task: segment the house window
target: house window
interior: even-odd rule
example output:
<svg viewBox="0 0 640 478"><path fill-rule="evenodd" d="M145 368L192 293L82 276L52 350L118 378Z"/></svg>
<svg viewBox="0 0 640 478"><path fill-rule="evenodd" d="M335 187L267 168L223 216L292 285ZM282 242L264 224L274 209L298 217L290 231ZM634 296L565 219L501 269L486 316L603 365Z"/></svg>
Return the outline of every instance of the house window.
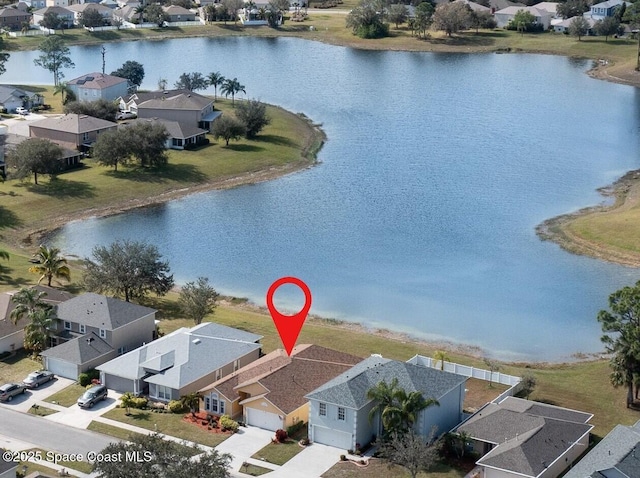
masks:
<svg viewBox="0 0 640 478"><path fill-rule="evenodd" d="M79 327L79 332L83 334L86 333L86 326L84 324L80 324Z"/></svg>
<svg viewBox="0 0 640 478"><path fill-rule="evenodd" d="M345 408L342 407L338 407L338 420L343 421L345 421Z"/></svg>
<svg viewBox="0 0 640 478"><path fill-rule="evenodd" d="M84 132L83 134L82 132L82 141L88 141L89 139L89 134L88 132Z"/></svg>
<svg viewBox="0 0 640 478"><path fill-rule="evenodd" d="M327 414L326 403L320 403L319 406L319 416L326 416Z"/></svg>
<svg viewBox="0 0 640 478"><path fill-rule="evenodd" d="M119 347L118 350L118 355L122 355L124 354L126 350L125 347Z"/></svg>
<svg viewBox="0 0 640 478"><path fill-rule="evenodd" d="M213 393L212 392L211 397L210 411L217 413L219 412L219 405L218 394Z"/></svg>
<svg viewBox="0 0 640 478"><path fill-rule="evenodd" d="M64 329L67 330L71 330L72 326L71 328L71 322L67 321L64 321Z"/></svg>
<svg viewBox="0 0 640 478"><path fill-rule="evenodd" d="M157 385L157 396L159 399L166 400L170 400L171 398L171 389L168 387L160 385Z"/></svg>
<svg viewBox="0 0 640 478"><path fill-rule="evenodd" d="M211 409L211 401L210 397L205 397L204 400L204 404L205 410L210 411Z"/></svg>
<svg viewBox="0 0 640 478"><path fill-rule="evenodd" d="M220 414L224 414L225 412L225 402L224 400L220 400L219 403L219 412Z"/></svg>
<svg viewBox="0 0 640 478"><path fill-rule="evenodd" d="M105 329L101 329L100 328L99 333L100 338L106 338L106 331Z"/></svg>
<svg viewBox="0 0 640 478"><path fill-rule="evenodd" d="M239 368L239 363L240 363L239 359L238 359L234 361L234 371L237 371Z"/></svg>
<svg viewBox="0 0 640 478"><path fill-rule="evenodd" d="M221 378L221 369L217 369L215 373L215 379L218 380Z"/></svg>

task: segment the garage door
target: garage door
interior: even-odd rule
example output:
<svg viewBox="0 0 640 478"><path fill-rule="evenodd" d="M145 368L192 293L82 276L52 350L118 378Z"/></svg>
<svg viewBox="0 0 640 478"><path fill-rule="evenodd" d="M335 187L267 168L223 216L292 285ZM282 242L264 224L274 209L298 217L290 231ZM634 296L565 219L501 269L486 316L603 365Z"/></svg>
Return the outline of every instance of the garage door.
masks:
<svg viewBox="0 0 640 478"><path fill-rule="evenodd" d="M246 413L246 421L247 425L254 426L269 430L275 431L283 428L283 420L276 414L256 409L245 407Z"/></svg>
<svg viewBox="0 0 640 478"><path fill-rule="evenodd" d="M121 393L130 392L134 393L134 382L133 380L108 374L101 374L102 379L102 383L107 386L108 389L114 390Z"/></svg>
<svg viewBox="0 0 640 478"><path fill-rule="evenodd" d="M352 435L348 433L334 430L325 427L313 426L313 433L312 437L314 442L331 446L345 450L351 449L353 448L352 439Z"/></svg>
<svg viewBox="0 0 640 478"><path fill-rule="evenodd" d="M76 364L52 358L46 358L46 368L53 373L58 376L74 380L78 380L78 368Z"/></svg>

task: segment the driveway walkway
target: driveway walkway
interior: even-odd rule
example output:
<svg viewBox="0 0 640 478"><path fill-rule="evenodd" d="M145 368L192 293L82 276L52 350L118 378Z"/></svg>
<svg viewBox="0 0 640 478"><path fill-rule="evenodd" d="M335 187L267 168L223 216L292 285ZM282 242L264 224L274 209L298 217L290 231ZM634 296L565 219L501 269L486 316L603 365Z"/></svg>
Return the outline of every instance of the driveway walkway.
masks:
<svg viewBox="0 0 640 478"><path fill-rule="evenodd" d="M264 476L276 478L282 478L295 476L297 478L318 478L340 460L340 454L344 454L344 450L320 444L313 444L307 447L277 470Z"/></svg>
<svg viewBox="0 0 640 478"><path fill-rule="evenodd" d="M25 116L16 117L11 119L4 119L0 121L0 125L4 125L8 127L8 132L12 134L29 137L29 123L46 118L50 116L62 116L60 115L44 115L35 113L31 113Z"/></svg>
<svg viewBox="0 0 640 478"><path fill-rule="evenodd" d="M121 394L110 390L107 399L96 404L93 408L87 409L82 409L76 404L63 409L57 413L48 415L44 418L50 421L60 423L82 429L86 429L91 422L116 406ZM44 406L50 406L46 403L43 403Z"/></svg>
<svg viewBox="0 0 640 478"><path fill-rule="evenodd" d="M235 471L239 470L243 462L248 461L257 464L266 468L270 468L274 465L269 466L269 462L265 464L256 460L251 460L250 457L265 446L271 442L274 432L254 427L240 427L238 433L232 435L216 447L216 450L221 453L228 453L232 455L231 470Z"/></svg>
<svg viewBox="0 0 640 478"><path fill-rule="evenodd" d="M28 390L22 395L16 397L10 402L0 402L0 406L10 409L22 412L26 412L31 408L34 403L52 408L49 404L42 403L42 400L48 397L74 383L74 381L64 378L57 377L54 381L41 385L36 389Z"/></svg>

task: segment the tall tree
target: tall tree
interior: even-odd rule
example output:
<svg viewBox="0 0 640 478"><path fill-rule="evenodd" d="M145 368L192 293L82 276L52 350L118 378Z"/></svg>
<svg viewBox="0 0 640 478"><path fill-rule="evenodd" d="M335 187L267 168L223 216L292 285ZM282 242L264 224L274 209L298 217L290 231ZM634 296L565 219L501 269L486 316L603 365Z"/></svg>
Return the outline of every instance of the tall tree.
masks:
<svg viewBox="0 0 640 478"><path fill-rule="evenodd" d="M225 80L225 77L219 72L212 72L207 76L208 84L214 87L214 99L217 99L217 88L223 84Z"/></svg>
<svg viewBox="0 0 640 478"><path fill-rule="evenodd" d="M39 66L51 72L54 77L54 85L57 85L63 77L62 69L68 68L72 68L76 65L71 61L69 48L64 45L64 41L60 36L54 35L48 35L41 43L38 50L42 52L39 57L34 60L35 65Z"/></svg>
<svg viewBox="0 0 640 478"><path fill-rule="evenodd" d="M204 277L199 277L196 282L187 282L182 288L179 295L178 301L182 314L187 318L193 320L196 325L200 324L206 316L214 312L219 295L215 289L209 284L208 278Z"/></svg>
<svg viewBox="0 0 640 478"><path fill-rule="evenodd" d="M35 185L38 185L38 174L47 174L51 177L54 177L61 171L62 165L61 159L63 155L62 149L56 144L46 139L36 138L30 138L19 143L9 155L7 159L7 163L11 168L11 175L16 178L23 179L28 177L33 173Z"/></svg>
<svg viewBox="0 0 640 478"><path fill-rule="evenodd" d="M38 283L47 278L47 285L51 287L52 278L60 279L61 278L70 281L70 270L67 264L67 259L60 255L60 249L53 247L50 248L45 245L40 245L38 252L33 256L38 259L38 263L29 268L29 272L37 274L41 274Z"/></svg>
<svg viewBox="0 0 640 478"><path fill-rule="evenodd" d="M580 41L582 36L586 35L590 29L590 25L588 21L582 16L577 16L570 22L569 27L569 34L578 38L578 41Z"/></svg>
<svg viewBox="0 0 640 478"><path fill-rule="evenodd" d="M168 16L159 4L151 4L146 7L145 12L145 16L148 22L154 23L160 27L164 24L164 22L168 20Z"/></svg>
<svg viewBox="0 0 640 478"><path fill-rule="evenodd" d="M471 23L471 15L469 7L466 4L454 2L455 3L444 3L438 5L433 16L433 26L438 30L446 31L447 36L451 37L453 33L456 33L469 27Z"/></svg>
<svg viewBox="0 0 640 478"><path fill-rule="evenodd" d="M35 355L47 348L51 332L52 327L55 321L54 313L52 308L38 308L30 316L30 322L24 327L24 348L33 352Z"/></svg>
<svg viewBox="0 0 640 478"><path fill-rule="evenodd" d="M175 89L183 89L191 91L204 90L208 85L207 77L206 79L201 73L197 72L192 73L185 73L181 74L178 80L175 84Z"/></svg>
<svg viewBox="0 0 640 478"><path fill-rule="evenodd" d="M415 9L415 17L413 22L413 26L418 33L418 38L422 32L422 37L426 39L427 31L431 25L434 12L435 11L433 5L429 2L424 1L418 4Z"/></svg>
<svg viewBox="0 0 640 478"><path fill-rule="evenodd" d="M640 373L640 280L633 287L627 286L615 292L609 296L609 310L601 310L598 314L597 319L601 326L603 333L601 340L605 346L607 352L612 355L610 362L612 370L610 377L611 383L616 387L623 386L627 387L627 408L633 404L634 374Z"/></svg>
<svg viewBox="0 0 640 478"><path fill-rule="evenodd" d="M359 37L371 39L386 37L388 34L388 25L384 23L384 16L376 4L375 0L362 0L359 4L348 13L346 20L346 27L352 29L353 34Z"/></svg>
<svg viewBox="0 0 640 478"><path fill-rule="evenodd" d="M58 14L52 11L48 11L43 15L43 19L39 23L42 27L53 30L57 30L61 27L63 20Z"/></svg>
<svg viewBox="0 0 640 478"><path fill-rule="evenodd" d="M221 454L214 450L204 452L196 447L165 440L161 435L156 433L149 435L143 435L137 434L126 441L112 443L101 451L102 456L140 456L141 460L119 460L115 461L99 460L94 466L94 470L102 478L140 477L147 478L228 478L231 456L227 454ZM192 459L194 454L199 454L197 460Z"/></svg>
<svg viewBox="0 0 640 478"><path fill-rule="evenodd" d="M24 318L28 318L39 309L46 309L50 307L43 299L47 294L38 290L34 287L23 287L12 296L11 300L15 306L11 312L10 317L13 323L16 324Z"/></svg>
<svg viewBox="0 0 640 478"><path fill-rule="evenodd" d="M266 113L266 105L258 100L249 100L238 104L235 114L239 121L245 126L246 132L246 137L250 139L255 138L262 129L270 123L270 119Z"/></svg>
<svg viewBox="0 0 640 478"><path fill-rule="evenodd" d="M214 122L211 132L212 136L216 139L223 138L228 146L231 139L237 140L245 136L246 131L244 125L234 117L226 115L223 115Z"/></svg>
<svg viewBox="0 0 640 478"><path fill-rule="evenodd" d="M114 242L107 247L103 246L94 247L92 253L94 259L85 258L86 269L84 276L84 283L87 290L94 291L99 293L110 292L116 295L124 296L126 301L142 298L151 293L161 296L165 295L174 285L173 275L169 274L170 270L168 262L161 260L161 255L156 246L143 242L123 240Z"/></svg>
<svg viewBox="0 0 640 478"><path fill-rule="evenodd" d="M67 82L63 82L61 81L54 87L53 91L53 95L61 94L61 101L64 106L69 102L77 100L75 94L68 85Z"/></svg>
<svg viewBox="0 0 640 478"><path fill-rule="evenodd" d="M395 406L395 400L398 387L398 381L395 377L390 384L383 380L367 391L367 398L375 402L373 407L370 411L368 417L370 422L372 422L376 416L380 416L382 421L383 431L387 432L391 424L391 419L393 418L393 414L390 415L388 411Z"/></svg>
<svg viewBox="0 0 640 478"><path fill-rule="evenodd" d="M400 24L405 23L408 18L408 10L404 4L393 4L388 8L387 18L390 22L395 24L395 28L398 29Z"/></svg>
<svg viewBox="0 0 640 478"><path fill-rule="evenodd" d="M395 398L399 404L400 416L401 430L406 431L411 430L413 426L416 422L420 413L427 408L433 406L439 406L439 402L433 398L425 399L421 392L415 391L407 393L404 389L401 388L397 390Z"/></svg>
<svg viewBox="0 0 640 478"><path fill-rule="evenodd" d="M111 75L127 79L129 84L130 91L134 91L141 86L145 74L143 65L136 61L128 60L118 69L112 72Z"/></svg>
<svg viewBox="0 0 640 478"><path fill-rule="evenodd" d="M93 147L92 152L93 159L101 165L106 166L113 167L116 172L118 169L118 164L125 165L130 161L132 153L130 146L126 140L129 136L123 133L122 129L108 130L99 135Z"/></svg>
<svg viewBox="0 0 640 478"><path fill-rule="evenodd" d="M236 93L242 92L246 94L245 86L239 83L236 77L232 79L225 79L222 85L221 93L228 97L228 95L232 95L232 105L235 105L234 101Z"/></svg>
<svg viewBox="0 0 640 478"><path fill-rule="evenodd" d="M413 431L403 434L395 432L390 435L389 439L384 441L380 444L379 451L380 455L394 465L406 468L412 478L416 478L421 471L428 471L436 464L439 457L439 443L433 441L436 433L434 428L426 440Z"/></svg>
<svg viewBox="0 0 640 478"><path fill-rule="evenodd" d="M600 36L605 36L605 42L609 41L608 40L608 36L614 35L620 32L620 24L619 20L615 17L605 17L604 19L596 22L593 29L596 34Z"/></svg>
<svg viewBox="0 0 640 478"><path fill-rule="evenodd" d="M95 8L86 8L80 15L78 22L79 25L87 28L100 27L105 25L105 17Z"/></svg>
<svg viewBox="0 0 640 478"><path fill-rule="evenodd" d="M558 2L556 9L556 13L564 19L567 19L575 17L582 17L584 12L589 11L590 7L590 3L586 0L568 0L565 2Z"/></svg>

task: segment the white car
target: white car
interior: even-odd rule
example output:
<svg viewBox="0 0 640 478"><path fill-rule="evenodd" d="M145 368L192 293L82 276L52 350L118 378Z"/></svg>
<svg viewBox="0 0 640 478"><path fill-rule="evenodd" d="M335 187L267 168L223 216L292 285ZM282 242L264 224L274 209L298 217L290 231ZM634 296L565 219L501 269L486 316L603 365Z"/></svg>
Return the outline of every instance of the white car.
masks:
<svg viewBox="0 0 640 478"><path fill-rule="evenodd" d="M17 107L16 109L16 113L20 115L27 115L29 112L26 108L22 107Z"/></svg>

